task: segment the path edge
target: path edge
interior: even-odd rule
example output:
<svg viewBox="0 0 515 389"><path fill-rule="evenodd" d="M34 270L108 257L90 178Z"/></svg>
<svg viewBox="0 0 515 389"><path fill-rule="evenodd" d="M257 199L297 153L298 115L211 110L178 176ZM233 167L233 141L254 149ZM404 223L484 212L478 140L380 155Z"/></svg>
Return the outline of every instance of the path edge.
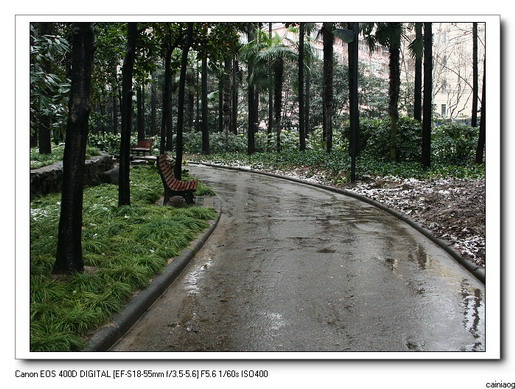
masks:
<svg viewBox="0 0 515 389"><path fill-rule="evenodd" d="M210 221L210 227L206 230L175 258L154 278L149 286L141 291L131 299L122 311L114 315L108 323L96 331L89 339L85 348L80 351L85 352L99 352L108 351L139 319L145 312L166 290L205 244L217 226L222 214L222 208L220 199L216 196L213 197L213 206L217 212L216 220Z"/></svg>
<svg viewBox="0 0 515 389"><path fill-rule="evenodd" d="M355 193L351 191L313 182L283 175L268 172L233 166L221 165L203 162L190 162L190 164L196 164L216 168L220 168L264 175L315 187L348 196L372 205L390 214L406 223L444 250L455 260L472 274L477 279L484 284L486 283L486 270L469 261L464 258L447 242L434 236L432 232L402 213L368 197Z"/></svg>

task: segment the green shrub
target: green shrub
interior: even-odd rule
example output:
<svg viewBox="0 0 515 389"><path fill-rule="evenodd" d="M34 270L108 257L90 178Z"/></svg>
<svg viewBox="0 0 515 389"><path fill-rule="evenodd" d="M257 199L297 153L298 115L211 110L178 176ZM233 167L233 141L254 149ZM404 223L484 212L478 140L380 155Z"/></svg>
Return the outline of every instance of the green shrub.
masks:
<svg viewBox="0 0 515 389"><path fill-rule="evenodd" d="M108 133L103 135L99 134L89 134L88 139L88 144L108 153L112 155L119 154L120 150L121 136L118 134L112 134Z"/></svg>
<svg viewBox="0 0 515 389"><path fill-rule="evenodd" d="M390 118L386 119L364 119L360 120L360 148L362 154L374 158L381 160L388 160L390 157L390 133L391 129ZM422 131L420 122L408 117L399 118L397 130L397 161L416 161L420 160L421 154L421 135ZM350 124L344 125L344 133L347 138L350 133Z"/></svg>
<svg viewBox="0 0 515 389"><path fill-rule="evenodd" d="M432 157L435 162L455 164L461 165L469 163L474 154L480 129L463 124L457 123L449 123L435 126L432 130Z"/></svg>
<svg viewBox="0 0 515 389"><path fill-rule="evenodd" d="M246 152L247 148L247 139L245 135L240 134L217 132L209 134L209 144L211 153L236 152ZM193 131L184 133L184 152L192 154L201 154L202 150L202 133Z"/></svg>
<svg viewBox="0 0 515 389"><path fill-rule="evenodd" d="M115 134L107 133L103 135L101 134L90 134L88 137L88 144L108 153L112 155L118 155L120 152L121 138L121 134ZM146 139L154 139L153 148L155 149L159 149L160 143L160 136L154 135L156 136L146 136ZM132 145L136 145L138 139L136 135L131 135L130 144Z"/></svg>
<svg viewBox="0 0 515 389"><path fill-rule="evenodd" d="M308 150L314 150L318 151L326 149L325 141L323 139L323 131L322 127L316 127L307 135L306 140L306 146ZM348 122L340 129L335 129L333 133L333 150L348 150L349 147ZM296 136L298 137L298 132Z"/></svg>

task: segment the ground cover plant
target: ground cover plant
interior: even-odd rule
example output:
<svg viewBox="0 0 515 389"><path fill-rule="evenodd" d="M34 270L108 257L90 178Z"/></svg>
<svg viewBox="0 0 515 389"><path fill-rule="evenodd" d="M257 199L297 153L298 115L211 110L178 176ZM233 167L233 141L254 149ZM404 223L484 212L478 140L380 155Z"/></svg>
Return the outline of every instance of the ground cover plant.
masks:
<svg viewBox="0 0 515 389"><path fill-rule="evenodd" d="M30 151L30 168L35 169L43 167L63 160L64 150L64 143L59 145L54 145L50 154L40 154L38 149L34 147ZM99 151L96 147L88 146L86 149L86 158L99 155Z"/></svg>
<svg viewBox="0 0 515 389"><path fill-rule="evenodd" d="M243 153L227 153L205 156L194 156L196 160L235 166L247 166L254 169L279 170L299 170L307 177L318 175L323 175L325 180L335 184L345 183L349 181L350 157L345 150L336 150L328 154L322 150L309 150L302 152L291 150L281 152L257 153L250 155ZM467 178L479 178L484 177L486 167L482 164L464 164L433 163L429 169L424 169L420 162L399 162L379 161L366 155L357 159L358 180L368 179L375 177L393 176L403 178L431 179L444 177Z"/></svg>
<svg viewBox="0 0 515 389"><path fill-rule="evenodd" d="M105 323L112 314L121 309L130 297L138 290L148 285L151 280L167 263L168 259L177 255L202 231L208 226L208 221L216 217L216 211L211 208L192 207L176 208L156 205L163 192L161 181L155 167L137 166L131 170L131 206L117 207L117 186L106 184L86 189L84 194L83 253L86 271L69 276L53 276L52 272L57 242L57 230L60 208L60 194L55 194L39 197L31 202L30 246L31 250L31 273L30 277L31 297L30 317L31 321L31 351L77 351L83 347L88 333ZM200 183L197 195L214 194L206 186Z"/></svg>

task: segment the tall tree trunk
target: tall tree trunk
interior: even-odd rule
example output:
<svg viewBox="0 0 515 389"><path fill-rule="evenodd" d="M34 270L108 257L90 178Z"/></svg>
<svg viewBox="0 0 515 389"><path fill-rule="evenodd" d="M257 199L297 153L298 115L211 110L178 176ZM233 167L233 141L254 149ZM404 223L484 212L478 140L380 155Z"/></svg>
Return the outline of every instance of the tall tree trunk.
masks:
<svg viewBox="0 0 515 389"><path fill-rule="evenodd" d="M305 135L309 134L311 133L310 114L310 100L311 80L311 76L309 70L306 74L305 81Z"/></svg>
<svg viewBox="0 0 515 389"><path fill-rule="evenodd" d="M224 118L223 105L224 78L224 74L220 72L218 82L218 131L222 133L223 133Z"/></svg>
<svg viewBox="0 0 515 389"><path fill-rule="evenodd" d="M392 30L392 34L396 34L389 44L389 104L388 112L391 124L390 141L390 158L393 162L397 160L397 129L399 117L398 105L400 89L400 36L401 30L400 23L389 23Z"/></svg>
<svg viewBox="0 0 515 389"><path fill-rule="evenodd" d="M145 138L145 132L144 109L144 105L143 88L144 88L143 84L138 86L137 91L137 126L138 140L144 140Z"/></svg>
<svg viewBox="0 0 515 389"><path fill-rule="evenodd" d="M258 100L256 90L254 85L251 81L251 75L252 75L254 66L251 61L249 61L248 68L248 78L247 76L248 84L248 132L247 130L248 138L248 144L247 151L249 155L255 153L255 135L258 117L258 113L257 113L259 101ZM253 24L248 32L248 41L250 42L254 39L255 33Z"/></svg>
<svg viewBox="0 0 515 389"><path fill-rule="evenodd" d="M100 120L99 121L99 128L102 135L103 137L105 134L105 122L103 119L106 115L107 116L105 104L100 103L99 106L100 117L103 118ZM107 100L106 96L101 96L104 97L101 99L105 101Z"/></svg>
<svg viewBox="0 0 515 389"><path fill-rule="evenodd" d="M38 131L34 129L31 129L30 136L30 146L31 148L39 146L38 145Z"/></svg>
<svg viewBox="0 0 515 389"><path fill-rule="evenodd" d="M184 109L186 76L188 61L188 52L192 43L193 23L188 21L187 26L187 34L185 42L182 48L181 68L180 73L178 96L178 110L177 125L176 148L176 159L174 169L174 174L176 178L180 180L182 177L182 168L183 146Z"/></svg>
<svg viewBox="0 0 515 389"><path fill-rule="evenodd" d="M328 23L324 23L322 28L323 36L323 68L324 72L323 79L323 131L326 147L326 151L330 152L332 149L332 120L333 98L333 52L334 36L332 30L332 23Z"/></svg>
<svg viewBox="0 0 515 389"><path fill-rule="evenodd" d="M422 53L416 53L415 64L415 71L414 94L414 119L422 122L422 60L423 56ZM423 23L416 23L416 39L418 40L423 39L422 29L423 27Z"/></svg>
<svg viewBox="0 0 515 389"><path fill-rule="evenodd" d="M351 182L355 183L355 170L356 160L359 150L359 117L358 94L358 47L359 23L350 23L349 28L353 30L354 40L348 44L348 59L349 91L350 120L351 134L350 141L351 153Z"/></svg>
<svg viewBox="0 0 515 389"><path fill-rule="evenodd" d="M233 134L237 134L237 130L238 108L238 89L239 85L238 80L239 68L239 64L235 57L233 59L232 76L232 103L231 108L232 106L231 117L231 127L230 129Z"/></svg>
<svg viewBox="0 0 515 389"><path fill-rule="evenodd" d="M201 99L201 93L200 88L201 90L200 81L200 74L198 65L198 61L196 64L195 71L195 80L196 100L196 104L195 125L195 131L198 132L200 131L200 125L201 115L200 111L201 111L200 107Z"/></svg>
<svg viewBox="0 0 515 389"><path fill-rule="evenodd" d="M137 29L137 23L131 21L128 25L127 42L127 47L122 70L122 112L121 140L119 166L119 193L118 206L130 205L130 138L132 126L132 98L133 94L132 85L132 79L135 56Z"/></svg>
<svg viewBox="0 0 515 389"><path fill-rule="evenodd" d="M56 258L53 269L53 273L64 274L83 270L84 264L82 256L81 234L82 226L83 194L83 185L86 147L88 131L88 123L90 110L91 76L93 60L94 40L91 23L73 23L71 85L67 129L63 163L63 179L60 218L58 230L58 238Z"/></svg>
<svg viewBox="0 0 515 389"><path fill-rule="evenodd" d="M275 60L274 67L274 112L275 110L274 124L276 128L276 147L277 151L281 151L281 125L282 103L282 88L284 72L284 60L280 57Z"/></svg>
<svg viewBox="0 0 515 389"><path fill-rule="evenodd" d="M259 97L253 84L249 84L248 91L248 102L249 106L248 119L248 145L247 150L249 155L255 153L255 135L257 126Z"/></svg>
<svg viewBox="0 0 515 389"><path fill-rule="evenodd" d="M210 153L209 135L208 118L208 79L207 58L205 55L202 59L201 75L202 107L202 145L202 155L209 155Z"/></svg>
<svg viewBox="0 0 515 389"><path fill-rule="evenodd" d="M231 114L232 90L232 58L224 58L224 71L223 94L223 124L224 132L226 135L230 132Z"/></svg>
<svg viewBox="0 0 515 389"><path fill-rule="evenodd" d="M432 115L432 34L432 23L425 22L424 25L424 83L423 118L422 141L422 160L424 168L429 168L431 161L431 137Z"/></svg>
<svg viewBox="0 0 515 389"><path fill-rule="evenodd" d="M478 25L476 21L473 24L473 76L472 99L471 125L472 126L477 128L478 97L478 80L479 76L478 71Z"/></svg>
<svg viewBox="0 0 515 389"><path fill-rule="evenodd" d="M187 128L190 133L193 129L194 115L195 110L194 106L195 98L195 88L193 68L190 72L187 71L186 76L186 81L188 86L187 91L188 100L187 109L188 116L187 117L187 124L188 122Z"/></svg>
<svg viewBox="0 0 515 389"><path fill-rule="evenodd" d="M50 114L40 114L39 127L38 131L39 133L38 142L39 140L39 154L51 154L51 119ZM52 33L52 23L48 22L39 22L40 28L40 32L41 36L48 35ZM43 70L46 74L50 74L52 71L52 64L48 60L44 59L41 64Z"/></svg>
<svg viewBox="0 0 515 389"><path fill-rule="evenodd" d="M267 144L266 142L267 149L269 148L274 128L274 107L273 103L274 99L274 91L272 87L274 80L274 75L272 63L272 59L268 59L268 75L270 86L268 92L269 92L268 97L268 116L267 139ZM272 40L272 23L269 23L269 39Z"/></svg>
<svg viewBox="0 0 515 389"><path fill-rule="evenodd" d="M173 101L174 95L174 87L175 71L172 71L170 77L169 101L168 103L169 107L169 116L166 122L166 144L165 146L166 150L171 152L173 149L173 118L174 110L173 112L174 103L174 99Z"/></svg>
<svg viewBox="0 0 515 389"><path fill-rule="evenodd" d="M171 66L172 58L172 53L173 49L167 46L164 61L165 73L164 77L163 90L163 105L161 117L161 144L159 148L159 154L164 154L167 149L166 144L168 130L170 126L169 124L172 119L172 106L170 103L171 86L172 78L172 70Z"/></svg>
<svg viewBox="0 0 515 389"><path fill-rule="evenodd" d="M485 147L486 129L486 60L485 58L484 66L484 70L482 90L481 113L479 133L478 143L477 145L475 162L479 164L483 162L483 155Z"/></svg>
<svg viewBox="0 0 515 389"><path fill-rule="evenodd" d="M157 83L154 75L152 80L151 87L151 100L150 102L151 106L150 127L150 134L155 135L157 134L157 86L156 88Z"/></svg>
<svg viewBox="0 0 515 389"><path fill-rule="evenodd" d="M304 35L305 23L300 23L299 32L299 45L298 68L298 76L299 90L298 94L299 108L299 147L300 151L305 151L306 147L305 136L306 136L305 129L305 109L304 102L305 104L304 87Z"/></svg>
<svg viewBox="0 0 515 389"><path fill-rule="evenodd" d="M112 134L118 134L118 107L117 100L118 102L117 90L115 86L113 84L112 99L112 110L113 108L112 117Z"/></svg>

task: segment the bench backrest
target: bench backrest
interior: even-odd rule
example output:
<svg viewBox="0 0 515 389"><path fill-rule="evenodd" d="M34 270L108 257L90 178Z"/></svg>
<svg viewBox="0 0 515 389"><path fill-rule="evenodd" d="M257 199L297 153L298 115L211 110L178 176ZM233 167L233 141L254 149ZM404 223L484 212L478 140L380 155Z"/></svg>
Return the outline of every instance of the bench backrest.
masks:
<svg viewBox="0 0 515 389"><path fill-rule="evenodd" d="M157 163L158 169L162 177L165 181L169 183L174 177L174 175L173 170L171 165L168 161L167 156L166 154L162 154L157 157Z"/></svg>
<svg viewBox="0 0 515 389"><path fill-rule="evenodd" d="M145 139L143 140L138 140L137 143L137 147L146 148L151 148L153 144L154 141L151 139Z"/></svg>

